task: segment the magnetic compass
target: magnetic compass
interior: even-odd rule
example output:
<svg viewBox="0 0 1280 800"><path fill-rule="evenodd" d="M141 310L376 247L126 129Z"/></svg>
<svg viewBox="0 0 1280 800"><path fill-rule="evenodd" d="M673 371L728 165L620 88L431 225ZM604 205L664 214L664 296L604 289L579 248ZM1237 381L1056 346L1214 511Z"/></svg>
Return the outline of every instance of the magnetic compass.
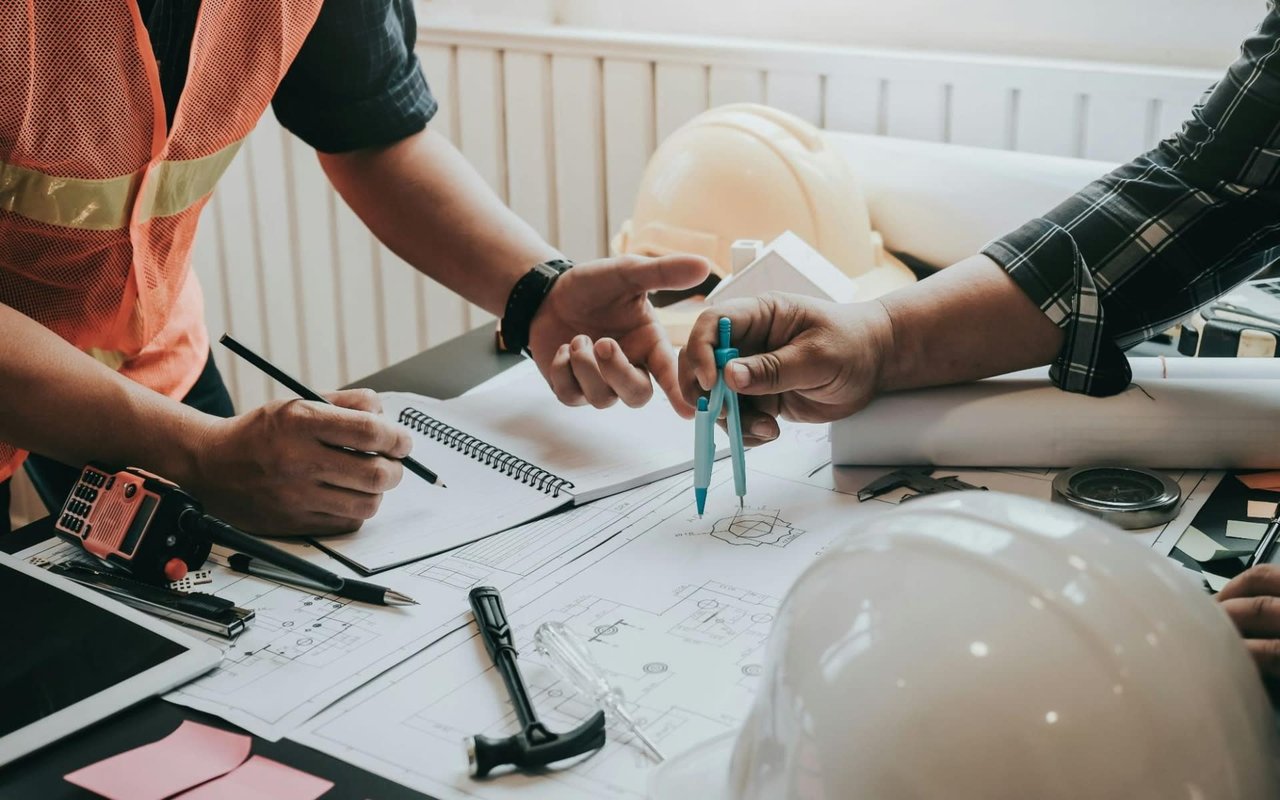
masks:
<svg viewBox="0 0 1280 800"><path fill-rule="evenodd" d="M1093 466L1071 469L1058 474L1053 481L1053 499L1104 519L1124 529L1137 529L1153 527L1170 521L1176 514L1181 495L1180 487L1176 482L1161 473L1141 468L1112 466Z"/></svg>

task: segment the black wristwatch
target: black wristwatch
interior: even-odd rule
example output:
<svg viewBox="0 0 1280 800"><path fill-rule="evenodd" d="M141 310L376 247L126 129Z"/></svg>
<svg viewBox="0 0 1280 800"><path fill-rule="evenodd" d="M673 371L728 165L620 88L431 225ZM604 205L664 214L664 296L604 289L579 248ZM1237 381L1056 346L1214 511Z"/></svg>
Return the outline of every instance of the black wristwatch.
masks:
<svg viewBox="0 0 1280 800"><path fill-rule="evenodd" d="M537 265L517 281L510 292L497 333L498 349L507 352L519 352L529 355L529 340L531 323L537 311L559 277L573 266L573 262L566 259L555 259Z"/></svg>

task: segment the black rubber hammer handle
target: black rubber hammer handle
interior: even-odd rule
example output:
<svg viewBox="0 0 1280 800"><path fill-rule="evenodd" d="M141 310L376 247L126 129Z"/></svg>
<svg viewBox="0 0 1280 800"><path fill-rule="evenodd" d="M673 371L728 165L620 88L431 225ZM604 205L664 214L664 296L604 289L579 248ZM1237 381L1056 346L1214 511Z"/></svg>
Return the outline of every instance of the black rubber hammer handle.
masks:
<svg viewBox="0 0 1280 800"><path fill-rule="evenodd" d="M514 644L514 639L499 592L495 587L481 586L470 590L469 600L480 633L489 654L505 683L523 729L537 720L526 688L516 666L517 651Z"/></svg>

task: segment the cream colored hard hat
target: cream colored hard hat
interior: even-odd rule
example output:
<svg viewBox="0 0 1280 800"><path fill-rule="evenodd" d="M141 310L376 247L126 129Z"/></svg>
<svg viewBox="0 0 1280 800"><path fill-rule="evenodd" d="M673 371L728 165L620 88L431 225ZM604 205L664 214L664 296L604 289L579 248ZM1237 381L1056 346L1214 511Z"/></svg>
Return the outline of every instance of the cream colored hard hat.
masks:
<svg viewBox="0 0 1280 800"><path fill-rule="evenodd" d="M652 798L808 799L1091 800L1250 800L1280 797L1275 768L1275 721L1256 670L1229 619L1180 568L1100 520L1026 498L990 493L960 492L911 502L867 521L804 572L784 601L774 628L756 701L743 728L667 762L652 776Z"/></svg>
<svg viewBox="0 0 1280 800"><path fill-rule="evenodd" d="M731 273L730 247L736 239L772 240L788 229L793 231L849 276L857 277L877 267L866 203L846 160L827 143L820 130L793 115L758 104L732 104L703 112L669 135L655 151L644 172L631 218L624 223L611 244L616 254L660 255L681 252L706 256L721 276Z"/></svg>

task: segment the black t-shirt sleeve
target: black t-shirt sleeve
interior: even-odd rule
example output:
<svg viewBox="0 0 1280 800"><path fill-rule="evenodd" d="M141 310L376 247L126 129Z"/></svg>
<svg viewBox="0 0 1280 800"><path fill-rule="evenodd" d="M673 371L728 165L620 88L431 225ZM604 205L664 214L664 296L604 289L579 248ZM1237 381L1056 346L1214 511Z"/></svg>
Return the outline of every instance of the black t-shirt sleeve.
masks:
<svg viewBox="0 0 1280 800"><path fill-rule="evenodd" d="M423 130L438 108L413 49L417 28L412 0L329 0L323 7L314 26L276 92L272 106L280 124L320 152L337 153L389 144Z"/></svg>

